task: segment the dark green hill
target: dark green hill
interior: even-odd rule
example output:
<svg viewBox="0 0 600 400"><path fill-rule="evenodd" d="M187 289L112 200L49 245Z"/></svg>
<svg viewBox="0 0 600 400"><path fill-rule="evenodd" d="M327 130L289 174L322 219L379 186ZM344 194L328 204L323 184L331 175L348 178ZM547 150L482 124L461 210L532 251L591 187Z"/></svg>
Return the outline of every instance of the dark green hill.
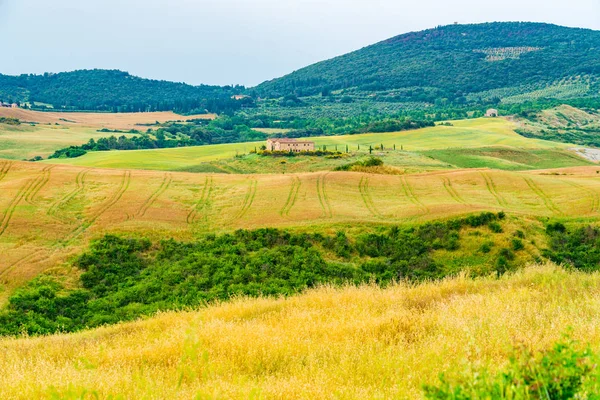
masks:
<svg viewBox="0 0 600 400"><path fill-rule="evenodd" d="M302 97L344 90L342 94L379 96L376 100L424 102L433 103L446 99L453 103L498 100L515 103L530 99L549 98L573 98L597 96L600 90L600 32L538 23L488 23L475 25L452 25L401 35L354 52L310 66L278 79L263 83L256 88L257 93L267 97L278 97L293 94Z"/></svg>
<svg viewBox="0 0 600 400"><path fill-rule="evenodd" d="M249 100L235 101L230 97L243 91L244 87L192 86L187 84L145 79L133 76L126 72L115 70L81 70L55 74L11 76L0 75L0 99L5 101L34 102L50 104L55 108L62 109L131 112L144 111L166 111L187 112L207 110L211 112L222 112L235 111Z"/></svg>

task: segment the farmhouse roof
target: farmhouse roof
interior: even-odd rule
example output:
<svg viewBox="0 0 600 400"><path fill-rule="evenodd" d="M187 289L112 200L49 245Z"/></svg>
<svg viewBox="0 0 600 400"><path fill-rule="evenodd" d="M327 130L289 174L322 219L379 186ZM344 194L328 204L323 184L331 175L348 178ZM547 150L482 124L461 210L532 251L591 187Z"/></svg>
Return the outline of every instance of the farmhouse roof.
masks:
<svg viewBox="0 0 600 400"><path fill-rule="evenodd" d="M296 139L290 138L275 138L271 139L268 139L273 142L286 143L311 143L313 142L305 141L300 141Z"/></svg>

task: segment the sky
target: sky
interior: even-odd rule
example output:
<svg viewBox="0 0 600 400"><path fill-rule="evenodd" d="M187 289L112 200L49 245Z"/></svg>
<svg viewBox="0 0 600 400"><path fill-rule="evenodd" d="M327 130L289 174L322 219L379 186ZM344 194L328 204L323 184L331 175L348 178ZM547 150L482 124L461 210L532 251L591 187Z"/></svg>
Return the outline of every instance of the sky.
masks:
<svg viewBox="0 0 600 400"><path fill-rule="evenodd" d="M167 0L0 0L0 73L9 74L56 72L95 68L120 69L141 77L199 84L240 84L251 86L286 74L315 62L334 57L400 34L453 23L472 23L496 21L533 21L600 30L600 0L505 0L493 1L469 0Z"/></svg>

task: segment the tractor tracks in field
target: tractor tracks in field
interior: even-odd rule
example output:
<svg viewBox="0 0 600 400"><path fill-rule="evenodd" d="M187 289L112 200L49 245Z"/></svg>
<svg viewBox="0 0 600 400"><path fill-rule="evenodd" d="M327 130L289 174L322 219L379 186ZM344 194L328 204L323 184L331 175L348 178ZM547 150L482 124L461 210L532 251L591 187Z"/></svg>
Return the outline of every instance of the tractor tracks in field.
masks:
<svg viewBox="0 0 600 400"><path fill-rule="evenodd" d="M165 173L163 180L160 186L144 203L137 212L135 216L138 217L143 217L147 211L156 201L170 186L172 182L172 175L169 173Z"/></svg>
<svg viewBox="0 0 600 400"><path fill-rule="evenodd" d="M4 162L0 165L0 181L2 181L6 176L10 170L13 164L12 162L8 161Z"/></svg>
<svg viewBox="0 0 600 400"><path fill-rule="evenodd" d="M79 172L76 177L76 187L70 192L53 204L51 205L46 214L55 218L60 219L64 221L64 219L58 217L58 212L61 208L67 204L85 189L85 180L87 176L91 169L86 169Z"/></svg>
<svg viewBox="0 0 600 400"><path fill-rule="evenodd" d="M38 258L39 255L45 251L43 250L37 250L18 260L11 265L6 268L2 271L0 271L0 279L4 278L7 275L12 271L22 265L31 262L38 262L50 257L45 255Z"/></svg>
<svg viewBox="0 0 600 400"><path fill-rule="evenodd" d="M316 185L317 183L317 193L319 200L321 206L323 211L323 216L326 218L333 218L333 211L330 204L326 189L326 178L328 174L318 175Z"/></svg>
<svg viewBox="0 0 600 400"><path fill-rule="evenodd" d="M590 199L592 200L591 211L589 211L593 214L597 214L600 209L600 194L596 191L588 187L579 184L574 182L568 181L563 180L562 182L564 182L578 189L582 190L586 192L590 195Z"/></svg>
<svg viewBox="0 0 600 400"><path fill-rule="evenodd" d="M443 183L444 187L449 195L458 203L466 205L468 204L458 193L454 188L450 179L446 177L443 177Z"/></svg>
<svg viewBox="0 0 600 400"><path fill-rule="evenodd" d="M542 189L539 188L531 178L524 177L525 182L534 193L541 199L545 206L548 210L555 214L562 215L563 213L554 203L548 195L544 193Z"/></svg>
<svg viewBox="0 0 600 400"><path fill-rule="evenodd" d="M291 210L294 206L297 200L299 191L302 183L299 177L292 177L292 182L289 194L286 202L284 206L280 211L280 216L289 216Z"/></svg>
<svg viewBox="0 0 600 400"><path fill-rule="evenodd" d="M42 169L42 177L36 183L29 193L26 195L25 200L28 203L32 205L37 205L35 202L35 198L44 186L49 182L51 174L51 170L56 166L50 166Z"/></svg>
<svg viewBox="0 0 600 400"><path fill-rule="evenodd" d="M125 171L122 176L121 181L118 188L108 200L95 212L91 215L89 219L85 221L76 228L69 234L65 238L62 243L67 245L87 230L91 226L95 223L98 218L99 218L119 201L127 190L131 182L131 171Z"/></svg>
<svg viewBox="0 0 600 400"><path fill-rule="evenodd" d="M254 201L256 195L257 187L257 181L255 178L251 178L249 184L248 189L241 208L237 214L235 218L239 219L243 218L251 207Z"/></svg>
<svg viewBox="0 0 600 400"><path fill-rule="evenodd" d="M210 177L206 176L204 186L199 200L190 211L187 216L186 220L188 224L193 224L198 218L201 213L206 221L207 217L207 212L209 205L210 200L214 187L214 181L212 176Z"/></svg>
<svg viewBox="0 0 600 400"><path fill-rule="evenodd" d="M362 176L359 185L359 190L364 203L367 208L371 214L375 217L379 218L383 218L383 216L376 207L370 192L370 178L367 176Z"/></svg>
<svg viewBox="0 0 600 400"><path fill-rule="evenodd" d="M400 183L404 193L411 203L418 207L425 214L429 213L429 208L423 204L417 196L416 196L412 187L408 182L405 176L400 177Z"/></svg>
<svg viewBox="0 0 600 400"><path fill-rule="evenodd" d="M499 192L491 176L484 172L480 172L485 182L487 188L489 192L496 200L498 204L502 207L506 207L509 205Z"/></svg>
<svg viewBox="0 0 600 400"><path fill-rule="evenodd" d="M8 205L0 221L0 237L4 234L9 225L15 210L22 200L34 197L37 192L43 187L49 178L48 177L49 172L46 170L53 167L47 167L36 177L30 179L21 187Z"/></svg>

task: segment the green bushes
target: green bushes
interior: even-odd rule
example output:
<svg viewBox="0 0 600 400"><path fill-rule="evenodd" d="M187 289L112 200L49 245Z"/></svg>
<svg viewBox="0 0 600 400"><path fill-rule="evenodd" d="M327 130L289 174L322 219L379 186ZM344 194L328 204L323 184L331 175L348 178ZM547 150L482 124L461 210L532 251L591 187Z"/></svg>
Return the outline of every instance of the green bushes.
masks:
<svg viewBox="0 0 600 400"><path fill-rule="evenodd" d="M459 378L454 382L450 382L444 376L440 377L440 384L436 386L425 386L424 391L427 399L438 400L449 399L456 400L479 399L526 399L563 400L576 398L581 399L597 399L600 388L598 377L597 365L599 357L588 349L581 350L575 341L566 338L557 343L551 350L537 353L523 347L515 349L506 368L494 375L485 369L474 373L470 372Z"/></svg>
<svg viewBox="0 0 600 400"><path fill-rule="evenodd" d="M334 169L336 171L351 171L355 167L374 167L383 166L384 162L380 158L374 157L369 157L369 158L351 163L339 166Z"/></svg>
<svg viewBox="0 0 600 400"><path fill-rule="evenodd" d="M549 248L544 251L543 255L548 258L557 263L567 265L585 271L597 271L600 267L600 228L591 225L580 227L570 231L561 223L554 223L547 226L546 231L549 236Z"/></svg>
<svg viewBox="0 0 600 400"><path fill-rule="evenodd" d="M394 227L351 237L341 231L334 235L296 234L275 229L241 230L232 234L210 235L191 243L168 240L155 244L145 239L129 239L109 235L93 242L88 250L76 259L75 265L82 271L78 289L68 289L54 277L42 276L16 292L9 300L8 307L0 313L0 335L45 334L62 331L70 332L96 326L130 320L164 310L192 307L237 296L286 296L322 284L356 284L375 282L382 285L405 279L417 281L444 277L447 271L433 259L435 250L455 251L460 247L460 232L462 228L497 223L498 214L485 213L480 215L446 222L435 222L409 228Z"/></svg>

